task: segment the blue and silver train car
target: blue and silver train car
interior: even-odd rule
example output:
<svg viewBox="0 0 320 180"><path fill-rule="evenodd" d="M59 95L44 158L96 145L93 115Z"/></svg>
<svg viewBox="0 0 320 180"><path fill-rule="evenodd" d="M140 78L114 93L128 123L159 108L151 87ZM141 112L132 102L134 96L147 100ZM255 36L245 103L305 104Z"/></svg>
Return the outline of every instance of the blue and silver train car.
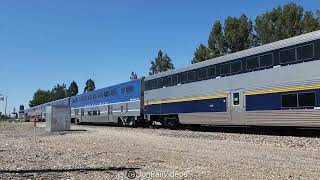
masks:
<svg viewBox="0 0 320 180"><path fill-rule="evenodd" d="M185 67L153 75L145 78L145 90L144 94L145 102L144 113L150 121L159 121L165 124L179 123L184 124L229 125L285 126L320 127L320 30L283 40L223 56Z"/></svg>
<svg viewBox="0 0 320 180"><path fill-rule="evenodd" d="M71 117L76 120L77 123L118 123L124 125L133 125L137 123L141 120L143 120L143 93L142 88L143 80L139 79L108 87L90 92L75 96L70 98L71 113Z"/></svg>

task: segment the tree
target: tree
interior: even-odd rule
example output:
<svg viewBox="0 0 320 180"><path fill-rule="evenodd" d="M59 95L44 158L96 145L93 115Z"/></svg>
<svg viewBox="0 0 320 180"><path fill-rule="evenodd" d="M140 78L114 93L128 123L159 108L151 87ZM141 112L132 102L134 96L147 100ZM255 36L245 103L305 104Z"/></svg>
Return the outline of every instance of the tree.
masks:
<svg viewBox="0 0 320 180"><path fill-rule="evenodd" d="M134 80L138 79L137 74L135 72L131 72L131 74L130 79L133 80Z"/></svg>
<svg viewBox="0 0 320 180"><path fill-rule="evenodd" d="M281 7L277 7L279 8L273 8L273 10L269 12L267 12L261 15L256 17L255 24L255 30L260 39L262 45L263 44L264 44L276 41L282 38L282 26L281 17L282 11Z"/></svg>
<svg viewBox="0 0 320 180"><path fill-rule="evenodd" d="M229 16L225 21L225 27L224 32L227 50L231 53L240 51L248 48L251 47L252 41L251 43L251 39L253 28L252 22L243 14L238 18Z"/></svg>
<svg viewBox="0 0 320 180"><path fill-rule="evenodd" d="M76 82L74 81L72 81L67 91L67 96L69 97L74 96L78 94L78 86Z"/></svg>
<svg viewBox="0 0 320 180"><path fill-rule="evenodd" d="M50 102L51 96L51 95L50 91L48 91L39 89L34 93L33 98L30 102L29 100L29 107L33 107L39 105L49 102Z"/></svg>
<svg viewBox="0 0 320 180"><path fill-rule="evenodd" d="M303 25L302 21L303 15L303 8L293 3L288 3L282 7L280 6L269 11L261 15L256 17L255 24L255 30L261 41L261 44L265 44L302 34L303 30Z"/></svg>
<svg viewBox="0 0 320 180"><path fill-rule="evenodd" d="M166 71L170 70L175 68L170 57L165 53L164 54L161 50L158 52L158 56L157 56L154 61L151 61L151 65L149 75L151 75Z"/></svg>
<svg viewBox="0 0 320 180"><path fill-rule="evenodd" d="M203 61L207 60L213 57L212 52L212 50L211 49L206 47L205 45L201 44L200 44L198 48L196 50L194 54L194 56L191 62L193 64Z"/></svg>
<svg viewBox="0 0 320 180"><path fill-rule="evenodd" d="M303 32L306 33L311 32L317 30L319 30L320 28L320 23L319 19L316 18L318 17L315 17L312 11L306 11L306 12L303 19Z"/></svg>
<svg viewBox="0 0 320 180"><path fill-rule="evenodd" d="M96 90L95 89L95 82L91 79L90 79L86 81L86 85L84 89L84 93L92 91Z"/></svg>
<svg viewBox="0 0 320 180"><path fill-rule="evenodd" d="M303 14L304 10L302 6L299 6L294 3L288 3L283 6L282 15L282 24L284 29L282 29L284 34L284 38L287 38L296 36L302 34L303 30L303 26L302 22Z"/></svg>
<svg viewBox="0 0 320 180"><path fill-rule="evenodd" d="M67 93L66 86L65 84L59 85L61 84L57 84L51 91L51 93L50 91L51 96L50 100L53 101L65 98L66 96L67 98Z"/></svg>
<svg viewBox="0 0 320 180"><path fill-rule="evenodd" d="M215 21L215 22L210 33L208 40L208 47L212 52L212 58L215 57L217 57L223 55L225 52L225 45L224 36L222 30L221 24L220 21Z"/></svg>

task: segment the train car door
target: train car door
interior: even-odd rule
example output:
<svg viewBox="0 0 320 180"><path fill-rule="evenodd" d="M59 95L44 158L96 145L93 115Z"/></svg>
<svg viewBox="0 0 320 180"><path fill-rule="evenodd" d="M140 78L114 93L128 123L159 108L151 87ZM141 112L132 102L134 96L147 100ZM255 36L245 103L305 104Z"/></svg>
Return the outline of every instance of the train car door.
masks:
<svg viewBox="0 0 320 180"><path fill-rule="evenodd" d="M107 108L107 121L110 121L111 109L111 105L108 105Z"/></svg>
<svg viewBox="0 0 320 180"><path fill-rule="evenodd" d="M85 109L81 108L80 118L80 122L84 121L83 120L84 114L84 110Z"/></svg>
<svg viewBox="0 0 320 180"><path fill-rule="evenodd" d="M238 90L236 91L232 91L230 95L231 99L230 106L230 110L231 118L232 122L236 124L240 124L244 125L244 115L245 105L244 101L243 90Z"/></svg>

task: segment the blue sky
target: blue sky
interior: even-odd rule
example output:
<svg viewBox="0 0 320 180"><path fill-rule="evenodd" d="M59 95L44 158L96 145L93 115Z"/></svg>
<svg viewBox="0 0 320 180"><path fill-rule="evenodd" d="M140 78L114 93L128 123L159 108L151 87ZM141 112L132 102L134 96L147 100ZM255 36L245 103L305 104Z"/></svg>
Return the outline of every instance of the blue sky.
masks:
<svg viewBox="0 0 320 180"><path fill-rule="evenodd" d="M292 1L260 0L226 0L222 1L204 0L200 1L166 0L159 1L137 0L116 0L112 1L100 0L30 0L26 1L18 0L1 0L0 5L0 93L8 96L8 107L10 111L21 104L27 105L33 94L38 89L51 89L56 83L65 83L69 85L73 79L77 82L82 93L86 79L92 78L96 83L97 89L123 82L128 81L131 71L135 71L140 76L147 75L151 60L156 56L158 50L164 50L172 59L177 68L190 64L195 48L201 43L206 43L212 25L215 20L223 20L228 16L239 16L242 12L254 20L255 16L277 6ZM293 1L309 10L315 10L320 8L320 1ZM4 103L0 101L0 111L4 112Z"/></svg>

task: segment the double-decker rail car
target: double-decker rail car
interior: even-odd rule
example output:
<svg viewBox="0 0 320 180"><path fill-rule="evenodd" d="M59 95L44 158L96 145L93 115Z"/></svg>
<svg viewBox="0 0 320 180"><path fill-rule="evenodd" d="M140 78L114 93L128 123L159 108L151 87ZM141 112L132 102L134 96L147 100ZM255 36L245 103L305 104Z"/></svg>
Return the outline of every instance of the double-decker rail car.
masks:
<svg viewBox="0 0 320 180"><path fill-rule="evenodd" d="M68 105L70 104L69 99L71 98L66 98L58 100L43 104L26 109L25 112L26 121L30 121L31 118L35 118L37 115L38 120L41 121L45 121L46 117L46 107L54 105Z"/></svg>
<svg viewBox="0 0 320 180"><path fill-rule="evenodd" d="M79 123L118 123L124 125L133 125L137 123L141 123L143 120L143 88L142 90L143 80L139 79L108 87L90 92L75 96L70 98L71 113L71 117L75 119Z"/></svg>
<svg viewBox="0 0 320 180"><path fill-rule="evenodd" d="M37 118L39 122L40 121L44 120L44 116L43 115L45 111L45 104L40 105L36 106L26 109L25 112L25 121L30 121L35 118Z"/></svg>
<svg viewBox="0 0 320 180"><path fill-rule="evenodd" d="M185 124L224 125L246 125L269 126L289 126L320 127L320 30L310 33L264 45L239 52L230 54L209 60L186 67L157 74L145 78L145 90L144 94L145 102L144 112L148 120L160 122L164 124L174 124L178 123Z"/></svg>

